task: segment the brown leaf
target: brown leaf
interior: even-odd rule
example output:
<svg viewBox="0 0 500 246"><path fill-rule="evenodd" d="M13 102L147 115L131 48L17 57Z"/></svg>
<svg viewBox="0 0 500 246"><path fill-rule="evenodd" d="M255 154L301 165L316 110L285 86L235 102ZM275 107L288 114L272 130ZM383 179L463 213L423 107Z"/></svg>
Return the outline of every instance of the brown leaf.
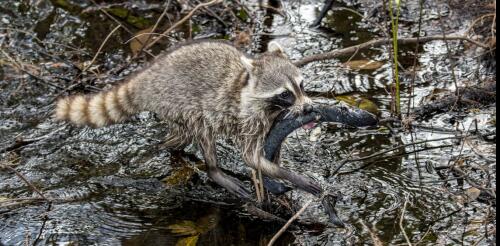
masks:
<svg viewBox="0 0 500 246"><path fill-rule="evenodd" d="M150 27L135 33L134 37L135 37L130 43L130 48L132 52L133 55L136 56L146 44L151 42L154 38L155 35L149 34L153 31L153 27Z"/></svg>
<svg viewBox="0 0 500 246"><path fill-rule="evenodd" d="M342 65L350 69L357 70L375 70L383 66L385 64L383 63L378 61L370 60L353 60L345 63Z"/></svg>
<svg viewBox="0 0 500 246"><path fill-rule="evenodd" d="M478 188L472 187L465 191L466 198L466 202L469 203L476 200L479 196L480 196L481 192Z"/></svg>

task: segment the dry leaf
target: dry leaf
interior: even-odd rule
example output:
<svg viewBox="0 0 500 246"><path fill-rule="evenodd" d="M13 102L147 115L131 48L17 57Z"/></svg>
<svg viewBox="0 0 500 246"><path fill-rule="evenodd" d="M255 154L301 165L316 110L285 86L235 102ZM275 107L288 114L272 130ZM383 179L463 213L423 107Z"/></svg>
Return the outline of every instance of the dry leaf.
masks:
<svg viewBox="0 0 500 246"><path fill-rule="evenodd" d="M349 61L343 64L346 67L350 69L357 70L375 70L383 66L385 64L383 63L378 61L370 60L352 60L354 61Z"/></svg>
<svg viewBox="0 0 500 246"><path fill-rule="evenodd" d="M470 202L474 201L480 196L481 192L480 190L474 187L471 187L465 191L466 199L466 203L470 203Z"/></svg>
<svg viewBox="0 0 500 246"><path fill-rule="evenodd" d="M146 43L150 43L154 38L155 35L152 35L151 32L153 31L153 27L149 27L134 34L134 38L130 43L130 48L132 52L133 55L136 56L146 44Z"/></svg>

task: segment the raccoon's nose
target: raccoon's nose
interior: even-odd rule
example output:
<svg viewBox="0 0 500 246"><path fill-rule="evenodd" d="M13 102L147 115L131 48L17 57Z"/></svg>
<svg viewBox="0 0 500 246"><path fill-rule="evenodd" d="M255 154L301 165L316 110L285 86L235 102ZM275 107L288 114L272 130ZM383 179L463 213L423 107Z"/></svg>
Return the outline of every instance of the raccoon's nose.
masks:
<svg viewBox="0 0 500 246"><path fill-rule="evenodd" d="M305 104L303 108L303 112L304 114L308 114L312 112L313 110L313 109L312 105L308 104Z"/></svg>

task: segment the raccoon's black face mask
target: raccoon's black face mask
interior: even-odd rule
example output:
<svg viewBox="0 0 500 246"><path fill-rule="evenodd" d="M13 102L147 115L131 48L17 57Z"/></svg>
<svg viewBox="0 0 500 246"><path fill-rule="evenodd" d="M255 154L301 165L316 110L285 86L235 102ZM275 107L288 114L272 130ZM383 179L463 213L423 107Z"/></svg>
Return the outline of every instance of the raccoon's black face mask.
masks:
<svg viewBox="0 0 500 246"><path fill-rule="evenodd" d="M295 114L300 114L310 109L311 100L307 97L305 93L300 70L288 58L284 53L282 48L276 42L271 42L268 47L268 51L255 59L251 59L246 57L242 57L242 63L245 67L249 75L248 79L249 95L256 99L262 99L261 106L269 114L275 114L285 110Z"/></svg>

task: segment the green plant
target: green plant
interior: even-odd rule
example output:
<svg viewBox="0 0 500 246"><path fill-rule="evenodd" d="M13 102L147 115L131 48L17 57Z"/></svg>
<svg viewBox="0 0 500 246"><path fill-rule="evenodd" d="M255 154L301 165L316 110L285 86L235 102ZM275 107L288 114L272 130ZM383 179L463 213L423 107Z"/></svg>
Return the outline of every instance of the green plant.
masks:
<svg viewBox="0 0 500 246"><path fill-rule="evenodd" d="M401 103L400 86L399 73L398 50L398 31L399 21L401 2L400 0L394 0L389 0L389 12L390 14L392 31L393 47L394 72L395 84L395 114L399 117L401 113ZM395 1L396 5L396 15L394 15L394 1Z"/></svg>

